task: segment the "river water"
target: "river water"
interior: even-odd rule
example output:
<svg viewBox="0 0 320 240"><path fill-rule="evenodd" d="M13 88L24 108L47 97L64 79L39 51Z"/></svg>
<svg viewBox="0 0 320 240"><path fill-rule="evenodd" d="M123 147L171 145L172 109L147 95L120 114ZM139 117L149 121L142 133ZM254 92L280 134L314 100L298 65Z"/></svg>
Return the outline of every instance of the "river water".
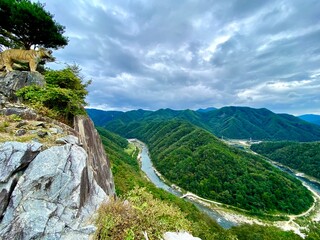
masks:
<svg viewBox="0 0 320 240"><path fill-rule="evenodd" d="M169 186L160 179L156 173L150 158L148 150L145 144L136 140L132 140L138 142L141 148L141 154L140 152L141 160L141 170L145 173L152 183L153 183L158 187L163 189L179 197L183 196L179 191ZM217 221L219 225L226 229L230 228L237 225L237 223L230 221L226 219L220 214L214 210L207 207L195 201L185 198L185 200L190 202L194 204L198 209L206 214L213 219ZM276 167L285 172L286 172L295 177L311 188L313 190L320 196L320 184L309 180L301 176L297 176L289 169L282 166L275 165Z"/></svg>
<svg viewBox="0 0 320 240"><path fill-rule="evenodd" d="M142 144L140 141L142 149L142 150L140 154L141 158L141 168L142 170L147 176L151 181L153 183L158 187L163 189L179 197L183 196L180 192L169 186L162 181L155 172L153 166L153 165L149 156L148 150L145 144ZM206 214L213 219L217 221L219 225L226 229L231 228L231 227L236 225L237 224L226 219L221 215L217 212L207 207L202 205L195 201L188 199L185 198L185 200L190 202L194 204L198 209Z"/></svg>

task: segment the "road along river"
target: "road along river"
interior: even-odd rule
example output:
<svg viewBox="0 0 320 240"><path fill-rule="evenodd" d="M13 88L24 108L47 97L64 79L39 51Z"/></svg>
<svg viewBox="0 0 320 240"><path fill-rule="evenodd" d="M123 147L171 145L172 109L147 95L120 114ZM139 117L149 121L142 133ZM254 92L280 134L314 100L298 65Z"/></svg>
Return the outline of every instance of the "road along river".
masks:
<svg viewBox="0 0 320 240"><path fill-rule="evenodd" d="M129 143L130 142L136 145L140 150L139 159L141 163L141 167L142 171L146 174L150 181L158 187L179 197L182 197L183 195L179 189L180 188L170 186L167 184L159 177L160 175L153 166L149 154L147 146L142 142L136 139L129 139ZM231 214L227 214L222 211L217 211L213 209L206 206L206 202L200 200L202 199L196 196L195 198L184 198L185 200L190 202L194 204L198 209L219 223L219 225L226 229L237 225L241 222L264 224L258 220L246 219L246 217L241 218L241 214L239 219L239 215ZM282 166L281 167L277 166L277 167L286 172L294 176L303 182L303 184L319 197L320 191L320 185L315 184L311 182L306 179L296 175L292 172L286 168ZM184 196L191 196L194 194L188 193ZM293 228L289 230L294 230Z"/></svg>

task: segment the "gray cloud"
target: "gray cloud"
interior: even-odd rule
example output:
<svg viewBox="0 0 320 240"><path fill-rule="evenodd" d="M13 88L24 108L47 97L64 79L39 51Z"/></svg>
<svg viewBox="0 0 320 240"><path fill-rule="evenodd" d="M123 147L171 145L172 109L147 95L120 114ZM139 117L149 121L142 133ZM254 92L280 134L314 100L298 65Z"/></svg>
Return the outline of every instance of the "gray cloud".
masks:
<svg viewBox="0 0 320 240"><path fill-rule="evenodd" d="M142 108L148 109L169 108L181 109L231 105L245 105L253 107L265 107L278 112L289 112L294 114L307 113L319 113L320 43L320 2L316 0L305 1L301 0L260 0L250 1L240 0L162 1L142 0L132 1L118 0L68 1L56 0L46 2L46 9L55 15L55 19L66 28L66 34L70 40L69 45L54 54L60 62L78 63L87 77L94 81L89 88L88 101L92 107L123 110Z"/></svg>

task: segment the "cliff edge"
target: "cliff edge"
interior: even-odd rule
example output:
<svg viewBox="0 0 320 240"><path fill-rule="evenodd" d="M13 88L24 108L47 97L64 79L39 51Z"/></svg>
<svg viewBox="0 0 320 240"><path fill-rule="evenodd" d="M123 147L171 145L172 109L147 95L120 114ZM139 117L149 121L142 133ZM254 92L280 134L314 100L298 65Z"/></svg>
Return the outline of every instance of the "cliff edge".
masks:
<svg viewBox="0 0 320 240"><path fill-rule="evenodd" d="M102 202L106 201L115 194L113 178L110 167L110 163L105 153L99 136L90 118L86 116L78 116L74 118L74 128L44 116L39 116L37 112L20 103L14 92L27 85L36 84L42 86L46 85L40 73L21 72L15 71L0 76L0 210L0 239L88 239L96 229L93 223L93 215Z"/></svg>

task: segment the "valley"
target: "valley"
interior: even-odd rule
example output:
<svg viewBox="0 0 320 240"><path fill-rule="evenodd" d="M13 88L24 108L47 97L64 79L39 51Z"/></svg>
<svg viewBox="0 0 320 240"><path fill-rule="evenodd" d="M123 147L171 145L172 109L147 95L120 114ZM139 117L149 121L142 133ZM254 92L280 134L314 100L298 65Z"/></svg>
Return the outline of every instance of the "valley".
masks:
<svg viewBox="0 0 320 240"><path fill-rule="evenodd" d="M113 117L106 122L103 129L108 129L126 138L137 138L146 144L138 144L141 159L152 158L146 166L143 159L140 165L145 177L154 184L168 192L193 203L200 210L224 228L231 230L226 232L249 230L246 224L252 224L252 230L259 226L265 229L276 227L286 231L292 231L300 237L308 239L307 233L309 228L312 234L317 232L320 212L319 191L303 174L292 174L286 164L277 163L277 159L271 159L261 152L266 141L258 139L248 138L233 139L226 136L215 137L203 122L195 124L197 118L180 119L181 111L161 110L155 112L139 110L126 113L112 113ZM185 110L183 114L195 116L191 110ZM257 146L261 147L258 154L252 151ZM283 128L290 129L286 124L282 123ZM314 146L316 143L310 142L308 146ZM136 181L132 177L129 185ZM303 145L300 149L307 148ZM308 156L314 156L309 152ZM131 145L130 149L136 148ZM299 149L296 144L295 149ZM308 160L305 165L309 164Z"/></svg>
<svg viewBox="0 0 320 240"><path fill-rule="evenodd" d="M289 114L276 114L265 108L257 109L246 107L235 107L231 106L207 111L179 110L163 109L152 111L139 109L126 112L114 111L105 111L93 109L86 110L97 126L105 127L115 132L130 124L143 121L154 121L177 120L187 121L194 125L202 128L210 132L219 138L244 139L278 141L300 141L307 142L320 140L320 126L311 123Z"/></svg>
<svg viewBox="0 0 320 240"><path fill-rule="evenodd" d="M284 214L280 215L268 215L254 216L246 211L241 209L237 209L231 206L218 202L203 198L190 192L188 192L174 185L169 186L170 182L165 179L152 165L147 148L145 144L136 139L129 139L129 142L133 144L140 149L140 153L138 156L141 166L142 171L146 174L149 180L158 187L163 189L179 197L187 199L197 206L202 211L214 219L224 228L229 228L241 224L256 224L265 226L267 225L276 226L286 231L292 231L304 238L306 236L303 232L304 226L299 225L299 221L308 219L310 221L318 220L320 213L320 188L311 185L305 181L302 180L305 187L313 193L314 202L311 207L301 214L291 215ZM229 143L233 144L237 142L246 146L249 144L241 140L230 140Z"/></svg>

